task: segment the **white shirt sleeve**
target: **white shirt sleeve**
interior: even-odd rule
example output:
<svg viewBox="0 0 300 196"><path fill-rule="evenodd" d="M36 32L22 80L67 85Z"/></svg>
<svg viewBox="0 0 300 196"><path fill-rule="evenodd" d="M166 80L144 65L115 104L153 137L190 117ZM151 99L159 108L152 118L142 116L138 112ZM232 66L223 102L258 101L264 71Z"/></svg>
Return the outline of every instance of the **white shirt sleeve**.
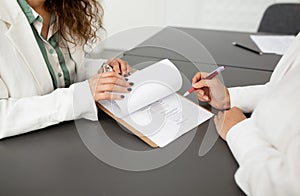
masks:
<svg viewBox="0 0 300 196"><path fill-rule="evenodd" d="M241 87L236 87L228 88L230 96L230 99L231 107L236 107L240 108L243 112L252 112L258 103L267 93L269 84L268 83L264 85L260 85Z"/></svg>
<svg viewBox="0 0 300 196"><path fill-rule="evenodd" d="M286 152L282 152L278 150L263 138L262 130L258 130L252 119L247 119L233 127L229 132L227 136L227 142L232 152L240 166L235 175L236 182L247 195L259 195L263 196L270 195L274 196L287 195L291 196L300 194L300 189L299 185L300 179L300 135L299 135L289 142Z"/></svg>
<svg viewBox="0 0 300 196"><path fill-rule="evenodd" d="M12 136L20 134L39 129L65 121L83 118L91 120L97 120L97 109L89 87L88 81L83 81L85 82L76 83L67 88L63 88L57 89L51 93L43 96L38 96L19 98L14 98L0 99L0 139L6 137ZM4 90L1 88L0 92Z"/></svg>
<svg viewBox="0 0 300 196"><path fill-rule="evenodd" d="M300 195L300 188L299 184L300 180L300 124L298 115L300 106L299 100L300 96L300 91L296 90L300 88L299 77L300 69L294 69L294 72L289 72L281 81L276 84L268 86L268 92L264 95L256 106L251 118L243 121L231 128L227 135L227 142L233 154L240 166L235 175L236 182L243 191L248 195L276 196L287 195L291 196L296 195Z"/></svg>

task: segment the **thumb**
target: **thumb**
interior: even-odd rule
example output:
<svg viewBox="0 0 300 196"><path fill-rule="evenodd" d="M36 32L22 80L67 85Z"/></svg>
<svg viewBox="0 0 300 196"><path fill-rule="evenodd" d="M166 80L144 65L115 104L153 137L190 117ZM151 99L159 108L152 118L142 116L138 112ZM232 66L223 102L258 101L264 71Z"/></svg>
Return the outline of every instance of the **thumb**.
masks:
<svg viewBox="0 0 300 196"><path fill-rule="evenodd" d="M193 84L192 86L197 89L203 88L204 87L208 87L208 86L205 80L201 80L198 82Z"/></svg>

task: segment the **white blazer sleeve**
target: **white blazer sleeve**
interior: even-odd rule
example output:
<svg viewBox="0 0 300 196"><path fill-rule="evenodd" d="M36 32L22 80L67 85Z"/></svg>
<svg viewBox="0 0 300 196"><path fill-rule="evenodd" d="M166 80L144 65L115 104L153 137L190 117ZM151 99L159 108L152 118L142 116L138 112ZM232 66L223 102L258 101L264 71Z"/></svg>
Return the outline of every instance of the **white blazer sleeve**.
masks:
<svg viewBox="0 0 300 196"><path fill-rule="evenodd" d="M91 94L88 82L84 81L85 82L76 83L67 88L58 89L49 94L43 96L39 96L19 98L0 98L0 139L6 137L12 136L20 134L39 129L65 121L74 119L85 118L91 120L97 120L97 109ZM6 95L7 90L3 82L0 82L0 94Z"/></svg>
<svg viewBox="0 0 300 196"><path fill-rule="evenodd" d="M258 85L242 87L237 87L229 88L230 99L231 107L235 106L239 108L244 112L252 112L260 100L267 94L269 83L268 83L264 85Z"/></svg>
<svg viewBox="0 0 300 196"><path fill-rule="evenodd" d="M258 130L252 119L248 119L233 127L227 135L227 142L232 152L240 166L235 175L236 182L247 195L255 195L262 196L269 195L276 196L287 195L291 196L295 195L299 195L300 191L299 183L300 181L300 135L299 135L289 142L286 152L282 152L278 150L272 145L267 142L262 135L262 130Z"/></svg>
<svg viewBox="0 0 300 196"><path fill-rule="evenodd" d="M85 58L81 65L77 69L77 76L76 81L82 81L90 79L92 77L98 73L98 71L101 67L107 60L105 59L93 59Z"/></svg>

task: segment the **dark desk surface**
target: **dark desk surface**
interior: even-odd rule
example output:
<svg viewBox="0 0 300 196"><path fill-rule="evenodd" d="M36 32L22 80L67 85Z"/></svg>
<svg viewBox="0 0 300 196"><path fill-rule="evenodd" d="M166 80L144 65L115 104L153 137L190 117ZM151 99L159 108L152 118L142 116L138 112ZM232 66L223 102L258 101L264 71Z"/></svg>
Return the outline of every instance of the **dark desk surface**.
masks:
<svg viewBox="0 0 300 196"><path fill-rule="evenodd" d="M236 42L241 43L252 48L257 49L257 47L250 38L251 35L256 33L235 32L227 31L221 31L198 29L172 27L168 27L159 32L144 42L139 45L139 47L126 52L126 55L142 56L144 57L167 58L175 60L181 60L186 61L186 55L188 52L189 60L197 59L200 63L224 65L236 67L272 71L281 57L280 55L266 54L260 56L256 54L232 45L232 42ZM181 54L177 54L172 51L167 51L166 48L173 50L175 49L183 51ZM200 43L199 44L191 43L193 38ZM207 55L204 48L211 54L211 58ZM203 47L200 46L202 43Z"/></svg>
<svg viewBox="0 0 300 196"><path fill-rule="evenodd" d="M98 160L87 148L82 141L73 122L66 122L27 134L2 140L0 144L0 195L7 195L11 196L18 195L44 196L61 195L111 196L128 195L132 196L149 195L163 196L202 195L244 195L234 182L234 174L237 168L237 164L225 142L218 139L211 150L204 156L198 156L199 147L206 133L216 134L214 127L207 128L208 122L199 126L196 132L191 132L175 141L175 144L191 134L196 134L188 148L180 156L170 163L162 167L153 170L137 172L118 169ZM125 148L140 151L153 150L134 136L124 131L109 117L101 113L100 120L102 127L106 127L105 132L98 131L100 135L106 134L112 141ZM236 67L231 67L224 76L224 80L229 86L262 83L268 80L271 72L260 70L244 69ZM142 52L138 56L125 54L124 59L134 64L150 60L156 60L160 58L142 57ZM189 63L180 61L172 61L190 78L194 72ZM256 55L245 53L249 55L244 62L248 64L258 61ZM271 64L277 62L278 58L274 56L266 59L265 64ZM86 124L97 129L98 123L82 120ZM234 33L239 39L243 39L244 33ZM228 35L230 33L210 31L211 33ZM208 64L203 64L203 69L207 68ZM217 45L211 43L210 49ZM196 33L196 30L189 30ZM235 55L231 57L235 59Z"/></svg>
<svg viewBox="0 0 300 196"><path fill-rule="evenodd" d="M91 196L116 196L123 195L138 196L142 195L177 196L188 195L192 196L205 195L240 195L242 194L234 182L233 176L237 166L226 145L223 141L218 140L209 153L202 157L198 156L199 147L205 133L206 124L199 126L198 130L193 142L185 152L174 161L167 165L161 168L153 170L141 172L126 171L114 168L100 161L90 153L81 140L77 132L73 122L67 122L43 130L9 139L1 141L0 146L0 160L1 164L0 171L1 175L0 180L0 195L8 195L55 196L80 196L84 195ZM111 126L110 133L106 132L112 140L128 148L134 147L143 149L148 148L145 144L135 137L121 130L116 125L116 123L107 117L103 117L101 120L105 126Z"/></svg>

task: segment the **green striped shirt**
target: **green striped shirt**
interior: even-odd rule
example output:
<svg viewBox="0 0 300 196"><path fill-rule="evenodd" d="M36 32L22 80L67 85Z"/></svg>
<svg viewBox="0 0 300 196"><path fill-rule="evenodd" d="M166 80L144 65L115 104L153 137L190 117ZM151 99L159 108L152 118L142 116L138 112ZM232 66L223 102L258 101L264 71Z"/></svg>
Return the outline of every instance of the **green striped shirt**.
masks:
<svg viewBox="0 0 300 196"><path fill-rule="evenodd" d="M25 0L17 0L20 6L28 20L40 49L43 56L48 69L51 76L54 88L59 88L68 87L74 82L76 69L76 64L73 59L68 48L59 46L59 36L58 32L53 29L55 21L54 15L51 15L50 25L47 38L42 36L43 18L33 9L29 5Z"/></svg>

